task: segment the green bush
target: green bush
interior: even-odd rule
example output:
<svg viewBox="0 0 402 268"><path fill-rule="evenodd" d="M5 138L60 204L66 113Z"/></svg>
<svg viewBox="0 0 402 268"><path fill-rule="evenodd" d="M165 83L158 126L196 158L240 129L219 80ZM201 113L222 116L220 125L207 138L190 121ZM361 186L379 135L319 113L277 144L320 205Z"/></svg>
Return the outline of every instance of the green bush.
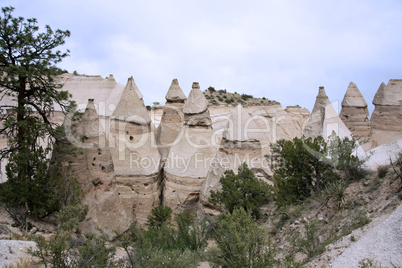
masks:
<svg viewBox="0 0 402 268"><path fill-rule="evenodd" d="M224 175L219 179L222 186L222 191L211 191L211 195L210 202L214 204L223 204L231 214L235 208L242 208L251 213L254 217L259 218L260 216L260 207L269 201L270 195L269 185L265 182L256 178L245 162L239 166L237 176L232 169L225 171Z"/></svg>
<svg viewBox="0 0 402 268"><path fill-rule="evenodd" d="M251 98L253 98L253 96L252 95L242 94L241 97L243 100L247 100Z"/></svg>
<svg viewBox="0 0 402 268"><path fill-rule="evenodd" d="M167 206L160 205L152 209L151 213L152 214L148 216L147 221L147 225L152 228L159 228L164 224L168 223L171 219L172 215L172 210L171 208Z"/></svg>
<svg viewBox="0 0 402 268"><path fill-rule="evenodd" d="M274 173L274 184L271 188L278 206L284 206L300 202L308 198L313 195L317 195L330 184L341 180L346 184L337 190L343 189L349 182L363 178L367 173L362 167L364 160L360 160L357 156L352 155L357 146L356 141L346 138L342 140L338 137L332 134L328 143L321 136L314 138L295 138L291 141L284 140L280 140L275 144L271 145L271 155L267 156L271 161Z"/></svg>
<svg viewBox="0 0 402 268"><path fill-rule="evenodd" d="M214 87L210 86L209 86L207 90L212 93L213 92L215 92L216 91Z"/></svg>
<svg viewBox="0 0 402 268"><path fill-rule="evenodd" d="M217 249L212 249L212 253L209 257L210 262L223 267L272 267L276 264L275 257L276 250L267 239L265 230L259 226L251 214L246 212L243 208L236 208L232 214L228 213L223 214L222 218L213 225L214 237L217 245Z"/></svg>
<svg viewBox="0 0 402 268"><path fill-rule="evenodd" d="M321 191L328 182L338 179L337 173L335 174L332 166L322 160L327 154L327 145L325 141L321 136L314 139L310 138L306 139L297 137L292 140L280 140L275 144L271 145L272 154L270 157L275 160L280 159L282 164L275 166L274 180L274 186L271 188L278 206L284 206L296 203L304 200L312 195ZM316 154L311 154L312 150Z"/></svg>
<svg viewBox="0 0 402 268"><path fill-rule="evenodd" d="M178 226L176 228L168 222L167 211L166 207L160 206L152 213L157 215L162 214L161 220L157 220L158 224L151 227L147 230L142 229L132 224L129 232L123 233L117 233L115 238L117 245L122 247L126 252L128 257L124 264L133 267L196 267L207 244L208 235L206 223L202 222L195 222L193 216L186 212L181 213L174 215Z"/></svg>
<svg viewBox="0 0 402 268"><path fill-rule="evenodd" d="M329 138L328 145L328 153L331 165L333 165L343 176L345 180L349 181L355 181L363 179L367 175L367 171L362 167L366 159L360 159L355 155L355 151L358 146L356 139L350 139L346 137L343 139L341 139L333 132Z"/></svg>

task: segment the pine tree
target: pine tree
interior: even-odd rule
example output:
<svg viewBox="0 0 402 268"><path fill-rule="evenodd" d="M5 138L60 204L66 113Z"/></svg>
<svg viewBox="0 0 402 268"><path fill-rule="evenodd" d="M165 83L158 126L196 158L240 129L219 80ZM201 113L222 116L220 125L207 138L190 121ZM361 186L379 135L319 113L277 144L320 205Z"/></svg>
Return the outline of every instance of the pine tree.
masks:
<svg viewBox="0 0 402 268"><path fill-rule="evenodd" d="M50 168L49 156L62 136L61 128L56 124L51 122L51 116L55 106L59 106L64 113L73 105L70 99L71 95L66 91L61 91L60 75L64 72L55 65L68 55L69 51L62 52L56 48L65 43L65 39L70 36L70 32L59 30L53 31L47 24L44 31L40 33L37 19L25 19L21 17L13 17L14 7L3 7L0 17L0 98L12 100L5 104L0 106L0 117L1 123L0 134L8 139L8 147L0 150L0 159L7 158L9 162L6 168L8 181L0 186L0 201L13 207L24 208L25 213L31 213L38 216L43 216L57 209L58 201L55 196L60 178L55 168Z"/></svg>

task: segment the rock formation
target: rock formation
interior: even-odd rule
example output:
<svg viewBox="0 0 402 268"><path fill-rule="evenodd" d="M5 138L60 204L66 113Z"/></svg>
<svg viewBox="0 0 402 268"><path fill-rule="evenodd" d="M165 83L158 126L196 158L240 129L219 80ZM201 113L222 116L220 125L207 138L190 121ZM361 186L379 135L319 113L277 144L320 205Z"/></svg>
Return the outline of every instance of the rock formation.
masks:
<svg viewBox="0 0 402 268"><path fill-rule="evenodd" d="M85 193L85 198L83 203L88 205L88 213L85 221L80 224L81 229L95 231L96 227L101 227L111 233L115 230L125 231L131 223L125 211L115 184L116 180L115 178L114 167L109 147L104 143L106 140L105 133L99 122L99 118L94 105L93 100L89 100L88 105L82 117L83 133L84 154L88 172L88 177L81 178L81 184Z"/></svg>
<svg viewBox="0 0 402 268"><path fill-rule="evenodd" d="M184 210L191 212L197 211L197 205L201 188L206 177L210 162L216 151L213 140L211 122L207 105L207 101L200 89L198 83L194 82L191 91L183 109L185 124L184 133L178 142L171 147L164 169L164 181L163 204L171 207L173 211Z"/></svg>
<svg viewBox="0 0 402 268"><path fill-rule="evenodd" d="M152 209L160 203L161 184L161 157L155 142L154 132L151 131L151 120L143 103L140 99L130 78L120 100L111 118L110 141L110 148L112 155L116 177L117 190L124 205L125 211L130 221L145 225L147 217Z"/></svg>
<svg viewBox="0 0 402 268"><path fill-rule="evenodd" d="M351 132L359 141L362 146L365 150L368 150L370 146L369 139L371 135L371 127L370 122L368 118L369 115L368 106L364 98L354 82L350 82L341 105L342 105L342 109L340 115L340 117L345 124Z"/></svg>
<svg viewBox="0 0 402 268"><path fill-rule="evenodd" d="M261 140L261 130L257 125L254 118L239 104L233 111L228 121L218 150L215 155L212 163L202 187L200 195L200 202L204 207L205 212L212 214L216 214L220 211L208 201L211 190L219 190L221 186L219 181L225 170L234 170L237 174L238 167L245 162L256 175L262 179L266 180L273 175L262 151Z"/></svg>
<svg viewBox="0 0 402 268"><path fill-rule="evenodd" d="M66 154L60 155L56 153L54 159L61 162L63 167L63 176L67 179L76 178L80 184L84 194L83 204L88 206L88 212L85 220L80 224L80 228L87 231L95 231L96 227L100 227L110 234L115 230L125 231L129 227L130 223L119 196L115 183L114 167L110 151L105 138L105 133L102 126L99 122L99 118L94 105L94 99L89 99L87 107L81 119L70 122L70 118L66 118L65 126L73 131L67 135L75 135L68 138L75 143L70 145L81 151L75 154Z"/></svg>
<svg viewBox="0 0 402 268"><path fill-rule="evenodd" d="M343 122L338 115L325 92L324 87L320 87L313 110L308 120L303 133L306 137L313 137L322 136L326 138L334 132L341 138L346 137L351 138L351 133Z"/></svg>
<svg viewBox="0 0 402 268"><path fill-rule="evenodd" d="M180 138L180 134L183 134L184 126L184 119L183 108L186 97L181 88L179 84L177 79L173 79L170 87L165 97L166 99L166 103L164 107L161 121L156 131L156 139L158 147L161 153L162 159L164 162L167 157L169 153L170 147L176 143Z"/></svg>
<svg viewBox="0 0 402 268"><path fill-rule="evenodd" d="M389 86L382 83L375 95L373 101L375 108L370 120L372 125L371 149L381 145L402 138L402 100L397 100L395 93L399 96L401 96L402 84L399 80L390 80Z"/></svg>

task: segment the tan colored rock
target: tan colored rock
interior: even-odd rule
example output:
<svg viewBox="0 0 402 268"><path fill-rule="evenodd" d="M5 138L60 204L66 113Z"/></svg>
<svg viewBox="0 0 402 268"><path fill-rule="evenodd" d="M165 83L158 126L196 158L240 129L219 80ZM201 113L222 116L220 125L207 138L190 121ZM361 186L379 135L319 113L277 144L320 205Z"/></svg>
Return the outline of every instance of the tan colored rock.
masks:
<svg viewBox="0 0 402 268"><path fill-rule="evenodd" d="M402 99L402 79L390 79L387 85L387 86L393 93L396 98L399 102L401 105Z"/></svg>
<svg viewBox="0 0 402 268"><path fill-rule="evenodd" d="M369 118L368 119L369 113L367 103L357 87L352 81L349 85L343 100L342 103L342 109L340 113L340 117L345 124L354 136L358 139L364 150L368 150L370 148L371 124Z"/></svg>
<svg viewBox="0 0 402 268"><path fill-rule="evenodd" d="M350 82L341 105L343 106L341 107L356 107L363 108L367 107L367 104L363 96L358 88L355 83L351 82Z"/></svg>
<svg viewBox="0 0 402 268"><path fill-rule="evenodd" d="M130 77L119 101L114 111L112 116L116 119L121 120L118 118L123 118L124 121L142 125L149 125L151 122L151 120L143 102L141 100L137 93L138 87L137 89L135 85L134 80Z"/></svg>
<svg viewBox="0 0 402 268"><path fill-rule="evenodd" d="M100 124L99 119L94 103L94 99L89 99L88 102L87 107L83 115L83 123L84 121L83 129L84 127L83 133L85 138L89 138L102 136L106 135L103 126Z"/></svg>
<svg viewBox="0 0 402 268"><path fill-rule="evenodd" d="M326 139L335 132L335 134L341 138L347 137L351 139L352 134L340 118L330 102L328 96L327 96L323 87L320 87L318 95L312 112L308 120L303 133L306 137L310 137L314 138L318 136L322 136Z"/></svg>
<svg viewBox="0 0 402 268"><path fill-rule="evenodd" d="M166 95L166 99L167 101L164 107L162 116L161 121L156 131L156 140L163 162L166 159L169 153L170 147L176 143L180 140L180 135L183 134L184 128L184 115L183 110L184 102L186 98L178 83L177 79L174 79Z"/></svg>
<svg viewBox="0 0 402 268"><path fill-rule="evenodd" d="M232 112L228 122L228 125L223 133L223 138L227 140L234 141L247 141L260 140L260 133L255 121L250 115L247 110L243 109L242 105L240 103Z"/></svg>
<svg viewBox="0 0 402 268"><path fill-rule="evenodd" d="M303 133L306 137L316 137L322 135L323 135L323 124L325 116L325 109L328 105L332 106L330 101L327 95L326 95L324 87L319 87L319 92L316 98L315 104L312 112L308 120Z"/></svg>
<svg viewBox="0 0 402 268"><path fill-rule="evenodd" d="M402 87L398 87L398 81L392 80L389 87L383 83L380 86L374 98L373 103L376 106L370 120L372 125L371 148L373 148L402 138L402 103L395 97L401 95L400 91Z"/></svg>
<svg viewBox="0 0 402 268"><path fill-rule="evenodd" d="M141 225L145 225L148 216L154 207L160 204L161 182L161 157L155 141L155 137L149 116L143 103L138 96L133 87L128 83L117 106L111 119L110 140L110 146L116 177L116 186L124 206L125 211L131 222L136 222Z"/></svg>
<svg viewBox="0 0 402 268"><path fill-rule="evenodd" d="M177 79L173 79L173 80L169 89L165 97L168 102L183 102L187 99L180 86Z"/></svg>
<svg viewBox="0 0 402 268"><path fill-rule="evenodd" d="M196 114L200 114L206 111L208 107L208 102L204 95L200 89L199 84L198 82L194 82L187 101L184 106L184 113L188 115Z"/></svg>
<svg viewBox="0 0 402 268"><path fill-rule="evenodd" d="M237 174L238 167L243 163L247 163L248 166L259 178L269 182L269 178L273 176L263 152L260 140L261 136L261 131L255 121L255 117L252 117L248 111L239 104L232 112L223 134L219 149L215 155L214 160L211 164L207 175L202 187L200 195L200 203L204 212L211 214L219 214L220 208L210 203L209 199L211 195L211 190L217 191L221 188L220 179L226 170L233 170Z"/></svg>
<svg viewBox="0 0 402 268"><path fill-rule="evenodd" d="M82 152L75 155L65 154L61 155L55 152L54 158L63 164L63 175L66 179L76 178L80 184L84 194L83 204L88 206L88 212L85 220L78 225L82 231L96 231L97 226L101 228L107 233L112 235L115 230L126 231L129 227L131 222L125 211L115 184L115 178L113 162L103 129L99 122L98 118L92 98L88 103L87 107L83 116L72 124L72 133L76 133L74 139L76 142L81 141L81 144L76 143L70 145L81 147Z"/></svg>
<svg viewBox="0 0 402 268"><path fill-rule="evenodd" d="M215 155L216 149L212 136L213 132L211 126L200 122L199 118L206 117L205 121L210 121L208 110L197 106L199 103L206 103L206 100L199 88L198 83L194 83L190 96L187 100L184 107L185 118L187 119L183 134L178 142L171 147L164 169L164 175L165 183L163 195L163 204L169 206L176 212L181 210L185 210L190 212L194 212L198 209L199 194L213 156ZM196 109L190 108L195 106Z"/></svg>
<svg viewBox="0 0 402 268"><path fill-rule="evenodd" d="M388 106L392 106L399 105L399 103L394 94L393 91L388 88L385 83L382 83L379 88L374 97L373 102L374 105Z"/></svg>

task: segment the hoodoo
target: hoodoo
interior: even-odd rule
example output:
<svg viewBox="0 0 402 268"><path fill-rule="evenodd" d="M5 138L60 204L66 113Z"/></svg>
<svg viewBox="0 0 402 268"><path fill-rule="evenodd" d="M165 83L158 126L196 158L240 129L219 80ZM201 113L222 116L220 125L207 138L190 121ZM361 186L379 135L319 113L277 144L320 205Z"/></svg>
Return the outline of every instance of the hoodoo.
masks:
<svg viewBox="0 0 402 268"><path fill-rule="evenodd" d="M160 203L161 183L161 157L158 149L155 143L155 137L151 125L151 120L145 107L137 93L132 79L130 78L119 102L111 118L110 140L111 140L110 148L112 155L116 177L116 182L118 191L126 212L131 222L135 221L140 224L145 224L148 216L152 209Z"/></svg>
<svg viewBox="0 0 402 268"><path fill-rule="evenodd" d="M183 134L184 128L184 117L183 110L184 104L186 97L181 88L179 84L177 79L173 79L170 87L165 97L166 99L166 103L164 107L162 116L161 121L156 131L156 138L157 144L161 153L162 159L164 162L168 156L170 148L173 145L180 139L180 135Z"/></svg>
<svg viewBox="0 0 402 268"><path fill-rule="evenodd" d="M184 132L179 141L171 147L164 169L164 176L165 182L163 196L163 204L171 207L175 211L183 210L191 212L196 212L200 191L207 174L210 162L216 151L216 147L212 138L213 130L212 132L211 121L207 105L208 103L200 89L198 83L194 82L188 98L184 106Z"/></svg>
<svg viewBox="0 0 402 268"><path fill-rule="evenodd" d="M398 100L396 96L401 96L402 88L402 80L390 80L389 85L381 84L373 99L373 103L375 108L370 120L372 125L371 149L373 148L401 138L402 136L402 99Z"/></svg>
<svg viewBox="0 0 402 268"><path fill-rule="evenodd" d="M351 132L359 141L362 146L365 150L368 150L370 146L369 140L371 133L371 125L368 117L369 115L368 106L363 96L357 86L352 82L350 82L342 102L342 107L340 117L345 124Z"/></svg>
<svg viewBox="0 0 402 268"><path fill-rule="evenodd" d="M326 138L334 132L340 137L342 138L346 137L351 138L351 133L343 122L338 115L325 92L324 87L320 87L313 110L309 118L306 126L304 130L304 135L307 137L313 137L322 136Z"/></svg>

